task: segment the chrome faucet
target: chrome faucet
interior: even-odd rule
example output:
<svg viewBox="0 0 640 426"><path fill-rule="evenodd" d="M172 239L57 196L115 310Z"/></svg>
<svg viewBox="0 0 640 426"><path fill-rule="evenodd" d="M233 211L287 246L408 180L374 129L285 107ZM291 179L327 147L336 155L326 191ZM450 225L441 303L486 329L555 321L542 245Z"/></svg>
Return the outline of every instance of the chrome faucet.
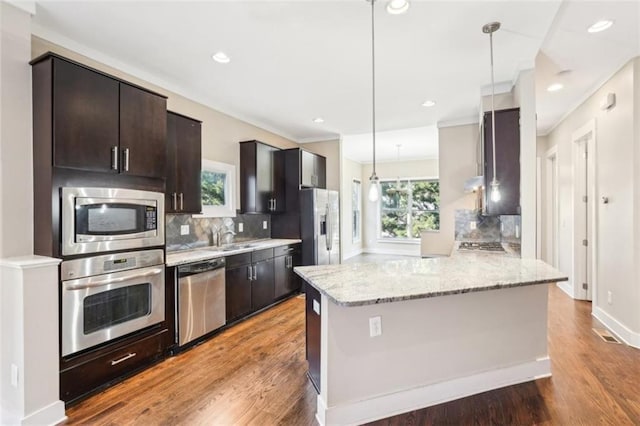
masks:
<svg viewBox="0 0 640 426"><path fill-rule="evenodd" d="M214 231L212 231L213 236L214 236L213 240L213 244L219 248L222 244L222 240L225 235L230 234L234 236L237 234L233 231L228 229L223 230L223 228L218 228Z"/></svg>

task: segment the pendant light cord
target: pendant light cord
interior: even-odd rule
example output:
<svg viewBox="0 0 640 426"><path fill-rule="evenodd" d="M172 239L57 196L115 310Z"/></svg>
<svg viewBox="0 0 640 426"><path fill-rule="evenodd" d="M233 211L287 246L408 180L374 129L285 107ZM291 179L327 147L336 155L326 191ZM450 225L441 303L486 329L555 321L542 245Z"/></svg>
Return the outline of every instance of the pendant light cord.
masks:
<svg viewBox="0 0 640 426"><path fill-rule="evenodd" d="M375 81L375 35L374 6L375 0L371 0L371 24L372 36L371 34L372 42L372 109L372 120L373 154L373 176L376 176L376 108Z"/></svg>
<svg viewBox="0 0 640 426"><path fill-rule="evenodd" d="M488 35L490 35L490 45L491 67L491 90L492 88L491 97L492 121L492 147L493 169L493 182L497 181L496 172L496 159L495 136L495 110L494 99L495 93L494 86L494 71L493 48L493 31Z"/></svg>

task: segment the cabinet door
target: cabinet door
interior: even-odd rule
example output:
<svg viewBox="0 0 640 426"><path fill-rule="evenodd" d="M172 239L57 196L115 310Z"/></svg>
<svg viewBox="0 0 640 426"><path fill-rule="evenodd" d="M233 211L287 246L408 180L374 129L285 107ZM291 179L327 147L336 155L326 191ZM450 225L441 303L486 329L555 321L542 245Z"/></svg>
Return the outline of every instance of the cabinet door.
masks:
<svg viewBox="0 0 640 426"><path fill-rule="evenodd" d="M324 156L316 155L314 165L314 173L315 177L316 187L326 189L326 159Z"/></svg>
<svg viewBox="0 0 640 426"><path fill-rule="evenodd" d="M251 286L250 275L251 277L251 265L244 265L235 268L227 269L225 274L226 308L226 318L227 322L237 319L250 312L252 307Z"/></svg>
<svg viewBox="0 0 640 426"><path fill-rule="evenodd" d="M177 157L179 124L181 117L170 112L167 115L167 162L166 171L167 175L166 179L165 200L165 213L173 213L177 211L177 200L178 186L176 174L177 174L177 165L178 161ZM174 198L174 193L177 196Z"/></svg>
<svg viewBox="0 0 640 426"><path fill-rule="evenodd" d="M274 301L274 259L269 259L253 264L254 270L254 279L251 283L251 302L253 310L257 310L270 304Z"/></svg>
<svg viewBox="0 0 640 426"><path fill-rule="evenodd" d="M495 115L496 127L496 173L500 186L501 201L495 202L491 201L490 194L490 183L493 178L493 164L492 127L491 113L485 113L484 121L485 176L487 188L485 192L486 214L491 215L513 215L520 214L520 144L519 109L512 109L496 111Z"/></svg>
<svg viewBox="0 0 640 426"><path fill-rule="evenodd" d="M201 213L202 209L201 198L201 124L197 121L189 119L182 116L179 125L179 135L177 153L176 178L177 184L177 200L180 213Z"/></svg>
<svg viewBox="0 0 640 426"><path fill-rule="evenodd" d="M303 187L315 187L315 161L316 163L315 155L307 151L301 150L301 168L300 185Z"/></svg>
<svg viewBox="0 0 640 426"><path fill-rule="evenodd" d="M278 256L279 257L274 258L274 297L277 299L287 294L289 274L287 269L289 256L288 255Z"/></svg>
<svg viewBox="0 0 640 426"><path fill-rule="evenodd" d="M114 163L118 159L119 131L119 84L116 80L60 59L53 59L53 120L54 126L53 135L54 165L58 167L74 168L85 170L118 173ZM117 159L113 159L114 150Z"/></svg>
<svg viewBox="0 0 640 426"><path fill-rule="evenodd" d="M166 177L167 112L166 107L166 99L162 97L126 84L120 83L120 140L121 160L120 169L122 173L139 176L162 178Z"/></svg>
<svg viewBox="0 0 640 426"><path fill-rule="evenodd" d="M256 212L270 212L275 210L273 194L273 156L274 148L268 145L257 143L256 148Z"/></svg>

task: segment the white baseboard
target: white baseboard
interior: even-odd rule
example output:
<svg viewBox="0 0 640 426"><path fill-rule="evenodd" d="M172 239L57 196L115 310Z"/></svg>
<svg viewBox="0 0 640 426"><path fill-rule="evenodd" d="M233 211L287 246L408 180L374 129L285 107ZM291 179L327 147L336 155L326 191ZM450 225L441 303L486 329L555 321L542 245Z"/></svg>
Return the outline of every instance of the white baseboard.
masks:
<svg viewBox="0 0 640 426"><path fill-rule="evenodd" d="M551 376L550 361L549 357L544 357L533 361L481 373L465 377L415 388L331 407L326 407L321 397L317 396L317 409L316 418L320 425L331 425L360 424L427 407L495 389Z"/></svg>
<svg viewBox="0 0 640 426"><path fill-rule="evenodd" d="M557 286L570 297L573 299L574 298L573 289L569 282L565 281L566 282L559 282L558 281Z"/></svg>
<svg viewBox="0 0 640 426"><path fill-rule="evenodd" d="M640 349L640 334L633 331L599 307L593 307L592 315L608 329L622 340L628 345Z"/></svg>
<svg viewBox="0 0 640 426"><path fill-rule="evenodd" d="M61 423L67 419L65 412L65 404L59 400L23 418L20 423L22 426L33 425L49 425L53 426Z"/></svg>

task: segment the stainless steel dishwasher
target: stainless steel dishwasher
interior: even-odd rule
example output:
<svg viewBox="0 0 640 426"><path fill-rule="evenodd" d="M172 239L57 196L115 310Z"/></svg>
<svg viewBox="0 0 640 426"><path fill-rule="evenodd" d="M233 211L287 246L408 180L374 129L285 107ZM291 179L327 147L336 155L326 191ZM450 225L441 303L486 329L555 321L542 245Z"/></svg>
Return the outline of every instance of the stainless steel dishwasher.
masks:
<svg viewBox="0 0 640 426"><path fill-rule="evenodd" d="M178 345L182 346L224 325L226 321L225 300L225 258L219 258L186 265L178 267L177 312L176 317L177 321L176 328Z"/></svg>

